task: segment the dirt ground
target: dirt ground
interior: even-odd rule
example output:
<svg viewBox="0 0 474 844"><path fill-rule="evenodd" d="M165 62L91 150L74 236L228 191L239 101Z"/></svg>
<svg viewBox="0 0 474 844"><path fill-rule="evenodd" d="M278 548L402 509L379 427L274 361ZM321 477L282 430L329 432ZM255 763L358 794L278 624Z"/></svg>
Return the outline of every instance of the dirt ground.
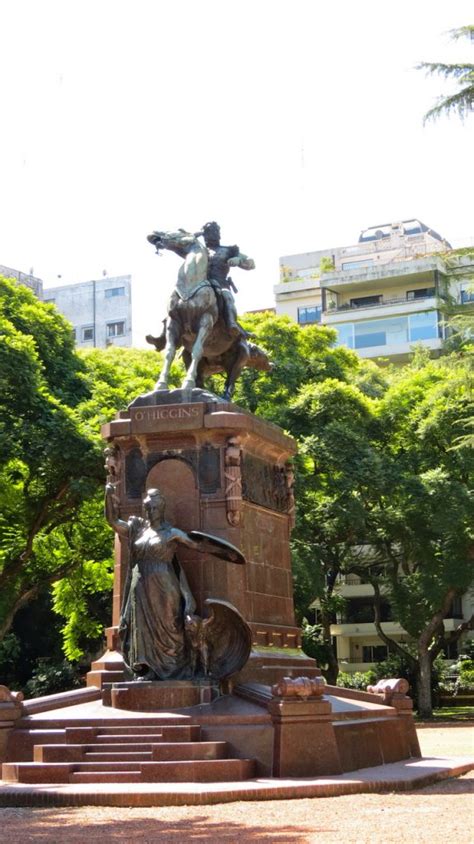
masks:
<svg viewBox="0 0 474 844"><path fill-rule="evenodd" d="M472 797L474 777L472 773L458 779L445 781L418 791L378 795L369 794L285 801L239 802L213 806L150 808L84 807L60 809L0 808L0 839L7 844L38 842L49 844L71 844L101 842L136 842L169 844L222 842L240 844L311 844L341 841L345 844L394 844L404 840L434 844L453 841L457 844L471 844L474 840L474 806ZM431 727L418 730L423 756L468 756L474 753L473 726L450 726L444 727Z"/></svg>

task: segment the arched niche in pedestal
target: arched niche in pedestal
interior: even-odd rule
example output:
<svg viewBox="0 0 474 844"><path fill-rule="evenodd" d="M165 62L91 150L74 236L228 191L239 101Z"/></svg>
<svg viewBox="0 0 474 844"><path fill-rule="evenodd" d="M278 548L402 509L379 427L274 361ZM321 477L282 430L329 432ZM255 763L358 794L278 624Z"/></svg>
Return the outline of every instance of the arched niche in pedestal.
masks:
<svg viewBox="0 0 474 844"><path fill-rule="evenodd" d="M165 518L174 526L187 532L200 529L200 513L199 494L193 469L186 461L176 458L170 458L162 460L155 464L148 474L146 481L146 489L159 488L166 500ZM202 593L203 589L203 560L199 554L180 546L177 550L177 556L186 573L193 594L198 604L198 610L200 613L204 597Z"/></svg>

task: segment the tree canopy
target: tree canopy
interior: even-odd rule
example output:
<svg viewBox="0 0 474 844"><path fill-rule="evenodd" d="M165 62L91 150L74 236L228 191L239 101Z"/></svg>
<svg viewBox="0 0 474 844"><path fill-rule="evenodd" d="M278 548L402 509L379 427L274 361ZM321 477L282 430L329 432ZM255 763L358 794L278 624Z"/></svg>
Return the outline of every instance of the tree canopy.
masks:
<svg viewBox="0 0 474 844"><path fill-rule="evenodd" d="M422 69L431 75L438 75L455 81L460 89L449 95L440 97L438 103L426 113L424 121L435 119L440 116L455 113L463 120L474 108L474 63L455 63L423 62L418 65L418 69ZM465 37L474 42L474 25L467 25L451 31L451 37L456 40Z"/></svg>

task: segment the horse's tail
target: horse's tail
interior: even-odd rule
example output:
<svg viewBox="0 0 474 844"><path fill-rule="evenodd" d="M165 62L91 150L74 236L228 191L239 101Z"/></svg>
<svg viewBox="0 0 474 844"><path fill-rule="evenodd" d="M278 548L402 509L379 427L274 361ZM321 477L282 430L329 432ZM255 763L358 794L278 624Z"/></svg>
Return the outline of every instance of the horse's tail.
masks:
<svg viewBox="0 0 474 844"><path fill-rule="evenodd" d="M164 319L162 332L159 336L155 337L152 334L146 335L146 341L152 345L154 345L157 351L161 351L165 348L166 344L166 326L168 320Z"/></svg>

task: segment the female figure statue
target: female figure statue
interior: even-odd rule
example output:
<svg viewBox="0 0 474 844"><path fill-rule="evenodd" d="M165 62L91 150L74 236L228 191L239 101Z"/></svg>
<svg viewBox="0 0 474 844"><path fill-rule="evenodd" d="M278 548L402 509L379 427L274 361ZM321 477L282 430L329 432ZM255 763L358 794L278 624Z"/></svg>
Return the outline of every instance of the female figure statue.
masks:
<svg viewBox="0 0 474 844"><path fill-rule="evenodd" d="M124 659L138 680L190 679L192 675L191 658L187 652L184 633L184 617L193 615L196 606L184 572L175 558L177 544L182 544L196 551L205 550L186 533L170 525L165 519L165 500L159 489L149 489L144 500L144 518L133 516L126 522L118 517L114 486L109 483L106 487L105 513L108 522L119 535L128 538L129 554L129 571L123 599L119 631L121 636Z"/></svg>

